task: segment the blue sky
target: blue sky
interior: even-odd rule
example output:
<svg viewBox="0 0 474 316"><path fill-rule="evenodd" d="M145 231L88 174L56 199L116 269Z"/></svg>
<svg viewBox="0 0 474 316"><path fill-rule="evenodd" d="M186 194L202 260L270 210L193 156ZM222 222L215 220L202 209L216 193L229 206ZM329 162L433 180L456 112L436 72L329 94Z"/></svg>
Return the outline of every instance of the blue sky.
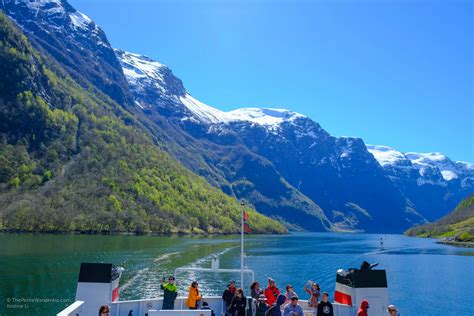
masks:
<svg viewBox="0 0 474 316"><path fill-rule="evenodd" d="M359 136L367 143L388 145L402 151L441 151L453 159L474 162L474 48L474 6L472 1L446 0L375 0L371 1L339 0L310 1L296 0L278 1L150 0L70 0L75 7L95 20L105 31L112 45L118 48L147 55L169 66L193 96L208 104L223 110L252 106L286 108L305 114L321 124L327 131L336 136Z"/></svg>

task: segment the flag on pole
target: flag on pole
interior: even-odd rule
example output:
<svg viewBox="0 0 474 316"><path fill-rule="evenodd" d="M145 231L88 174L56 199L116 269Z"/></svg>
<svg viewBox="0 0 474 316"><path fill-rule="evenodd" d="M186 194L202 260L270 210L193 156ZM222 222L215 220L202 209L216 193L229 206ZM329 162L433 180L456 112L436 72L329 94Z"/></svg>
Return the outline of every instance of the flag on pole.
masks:
<svg viewBox="0 0 474 316"><path fill-rule="evenodd" d="M246 222L248 221L249 217L247 212L243 211L243 216L244 224L243 228L246 233L249 234L251 233L251 230L249 226Z"/></svg>
<svg viewBox="0 0 474 316"><path fill-rule="evenodd" d="M251 229L246 222L245 224L244 222L244 231L248 234L252 233L251 232Z"/></svg>

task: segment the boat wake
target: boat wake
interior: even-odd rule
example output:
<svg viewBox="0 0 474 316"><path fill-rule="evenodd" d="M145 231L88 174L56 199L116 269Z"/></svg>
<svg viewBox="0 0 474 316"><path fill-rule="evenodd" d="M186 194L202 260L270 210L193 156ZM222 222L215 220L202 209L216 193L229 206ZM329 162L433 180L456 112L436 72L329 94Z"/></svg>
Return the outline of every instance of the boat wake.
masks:
<svg viewBox="0 0 474 316"><path fill-rule="evenodd" d="M163 261L168 259L172 256L180 254L182 252L171 252L173 253L169 253L163 254L159 256L153 261L158 262Z"/></svg>

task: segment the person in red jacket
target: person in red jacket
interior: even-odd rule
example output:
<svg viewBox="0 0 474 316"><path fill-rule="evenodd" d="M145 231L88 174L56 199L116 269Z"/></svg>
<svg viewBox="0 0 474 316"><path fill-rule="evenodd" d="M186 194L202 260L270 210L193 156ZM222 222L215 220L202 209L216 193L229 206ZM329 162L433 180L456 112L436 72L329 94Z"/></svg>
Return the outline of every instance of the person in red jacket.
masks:
<svg viewBox="0 0 474 316"><path fill-rule="evenodd" d="M362 302L361 300L360 306L358 310L357 316L368 316L368 312L369 304L367 300L363 300Z"/></svg>
<svg viewBox="0 0 474 316"><path fill-rule="evenodd" d="M279 289L276 287L275 282L272 278L268 277L268 287L265 289L264 294L267 300L267 304L270 306L271 306L275 303L277 298L280 293Z"/></svg>

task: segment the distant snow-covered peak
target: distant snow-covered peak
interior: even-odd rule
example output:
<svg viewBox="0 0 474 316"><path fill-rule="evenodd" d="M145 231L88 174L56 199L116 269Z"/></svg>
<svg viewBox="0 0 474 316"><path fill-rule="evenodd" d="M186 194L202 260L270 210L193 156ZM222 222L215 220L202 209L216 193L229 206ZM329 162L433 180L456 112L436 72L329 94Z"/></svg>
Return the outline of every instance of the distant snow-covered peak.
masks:
<svg viewBox="0 0 474 316"><path fill-rule="evenodd" d="M226 123L243 121L257 124L266 127L276 127L282 123L287 121L291 121L296 119L305 117L304 115L291 111L283 109L261 108L243 108L234 110L227 112L222 111L201 102L190 95L187 94L179 99L200 121L207 123L212 123L216 124L221 123Z"/></svg>
<svg viewBox="0 0 474 316"><path fill-rule="evenodd" d="M388 167L411 166L417 169L421 177L434 174L432 170L437 173L441 173L444 180L449 181L462 177L469 176L474 172L474 165L466 162L455 162L453 161L443 154L438 152L426 153L419 153L413 152L403 153L387 146L379 145L366 145L368 150L372 154L382 167Z"/></svg>
<svg viewBox="0 0 474 316"><path fill-rule="evenodd" d="M387 166L399 164L407 161L407 157L402 153L390 147L381 145L371 145L367 144L366 146L368 150L374 157L379 163L382 167Z"/></svg>
<svg viewBox="0 0 474 316"><path fill-rule="evenodd" d="M225 112L201 102L186 92L180 80L174 76L168 67L146 56L124 51L119 49L115 49L115 53L121 63L123 71L132 89L138 91L148 88L152 88L156 89L169 97L174 98L180 102L194 115L194 119L209 124L218 124L244 121L263 126L272 129L277 128L281 123L293 121L299 118L305 118L304 115L284 109L266 108L243 108ZM176 90L177 86L181 86L181 88ZM169 89L170 86L176 89Z"/></svg>
<svg viewBox="0 0 474 316"><path fill-rule="evenodd" d="M448 181L459 178L464 172L474 170L474 165L464 162L455 162L450 159L442 153L420 153L410 152L405 154L408 159L418 168L421 169L429 167L435 167L439 169L444 179Z"/></svg>
<svg viewBox="0 0 474 316"><path fill-rule="evenodd" d="M115 49L116 54L119 58L122 64L123 69L126 76L132 79L148 77L151 79L162 81L164 80L162 72L162 68L166 66L146 56L141 55L121 50Z"/></svg>
<svg viewBox="0 0 474 316"><path fill-rule="evenodd" d="M240 108L226 113L231 117L231 120L240 121L246 121L256 123L260 125L267 126L276 126L286 121L292 121L298 118L305 118L306 116L295 112L284 109L266 108Z"/></svg>

